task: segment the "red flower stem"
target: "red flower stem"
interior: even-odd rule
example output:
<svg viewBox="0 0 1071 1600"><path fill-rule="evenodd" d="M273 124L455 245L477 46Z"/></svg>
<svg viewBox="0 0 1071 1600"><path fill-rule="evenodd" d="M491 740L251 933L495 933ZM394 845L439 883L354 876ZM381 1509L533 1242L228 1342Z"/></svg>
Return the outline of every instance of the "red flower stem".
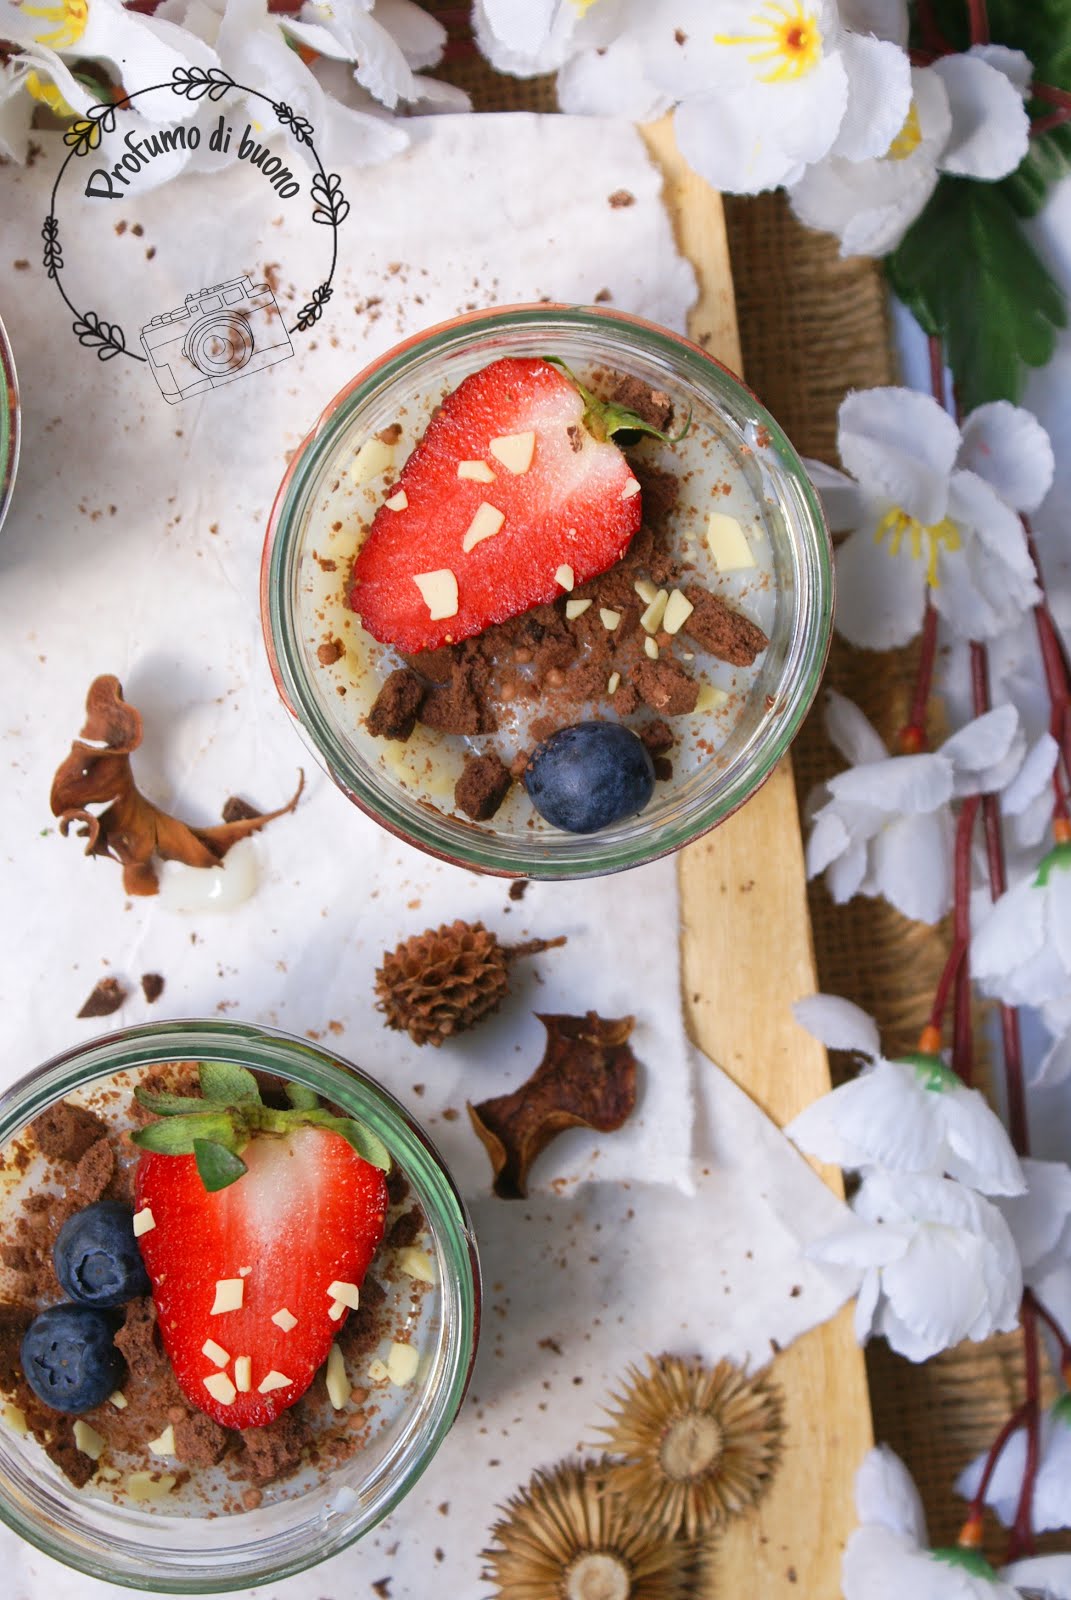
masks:
<svg viewBox="0 0 1071 1600"><path fill-rule="evenodd" d="M941 31L937 22L932 0L918 0L917 10L919 24L928 49L939 55L954 53L954 48Z"/></svg>
<svg viewBox="0 0 1071 1600"><path fill-rule="evenodd" d="M973 1035L971 1002L969 942L965 941L963 958L959 965L956 975L953 1003L953 1027L952 1066L966 1087L973 1086Z"/></svg>
<svg viewBox="0 0 1071 1600"><path fill-rule="evenodd" d="M1055 110L1030 122L1029 132L1031 137L1039 137L1055 128L1063 125L1071 119L1071 108Z"/></svg>
<svg viewBox="0 0 1071 1600"><path fill-rule="evenodd" d="M1059 88L1041 82L1032 82L1030 91L1033 97L1066 110L1071 110L1071 91Z"/></svg>
<svg viewBox="0 0 1071 1600"><path fill-rule="evenodd" d="M969 17L971 45L986 44L990 43L990 35L986 0L967 0Z"/></svg>
<svg viewBox="0 0 1071 1600"><path fill-rule="evenodd" d="M940 1034L952 984L956 982L958 999L960 980L969 944L969 906L971 842L981 797L971 795L965 801L957 823L955 845L953 942L936 990L929 1023ZM953 1062L959 1071L959 1064L954 1051ZM969 1064L965 1081L969 1081Z"/></svg>
<svg viewBox="0 0 1071 1600"><path fill-rule="evenodd" d="M1043 598L1035 608L1035 621L1044 672L1051 705L1050 731L1060 747L1066 775L1071 779L1071 670L1045 594L1044 577L1031 527L1027 518L1022 518L1029 554L1034 565ZM1056 773L1053 778L1057 796L1057 815L1066 816L1066 795Z"/></svg>
<svg viewBox="0 0 1071 1600"><path fill-rule="evenodd" d="M1040 1457L1040 1375L1039 1346L1036 1311L1033 1305L1024 1300L1021 1317L1024 1336L1026 1377L1026 1457L1020 1495L1014 1523L1010 1535L1006 1560L1010 1563L1034 1552L1033 1503Z"/></svg>
<svg viewBox="0 0 1071 1600"><path fill-rule="evenodd" d="M1020 1155L1029 1154L1029 1138L1021 1042L1018 1011L1002 1002L1000 1011L1010 1133L1013 1145ZM1006 891L1006 873L997 799L995 795L985 795L981 799L991 897L995 902ZM971 641L971 670L974 713L977 717L990 709L987 646Z"/></svg>
<svg viewBox="0 0 1071 1600"><path fill-rule="evenodd" d="M931 393L942 407L945 403L945 372L942 343L940 337L935 335L928 335L928 349L930 369Z"/></svg>
<svg viewBox="0 0 1071 1600"><path fill-rule="evenodd" d="M920 654L915 685L907 724L900 730L899 741L902 753L911 754L927 749L927 709L931 691L936 648L938 617L928 591L921 634Z"/></svg>
<svg viewBox="0 0 1071 1600"><path fill-rule="evenodd" d="M1061 1364L1065 1365L1071 1362L1071 1344L1062 1326L1054 1315L1029 1286L1024 1291L1023 1301L1025 1306L1031 1307L1041 1321L1046 1324L1061 1347Z"/></svg>
<svg viewBox="0 0 1071 1600"><path fill-rule="evenodd" d="M987 1491L993 1474L1005 1447L1013 1434L1027 1419L1029 1408L1029 1402L1024 1402L1007 1420L995 1438L986 1458L978 1488L968 1508L967 1516L968 1520L982 1515Z"/></svg>

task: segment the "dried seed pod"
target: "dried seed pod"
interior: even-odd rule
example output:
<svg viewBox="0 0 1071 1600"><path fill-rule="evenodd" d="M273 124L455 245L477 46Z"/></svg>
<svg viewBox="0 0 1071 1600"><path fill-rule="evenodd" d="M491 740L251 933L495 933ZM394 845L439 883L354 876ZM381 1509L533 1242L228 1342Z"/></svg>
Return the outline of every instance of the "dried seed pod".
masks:
<svg viewBox="0 0 1071 1600"><path fill-rule="evenodd" d="M407 939L394 952L385 954L375 982L378 1008L384 1013L386 1026L407 1032L414 1043L440 1045L444 1039L469 1028L497 1009L509 991L509 969L513 960L564 944L564 937L548 940L535 940L512 947L501 945L496 936L481 924L458 920Z"/></svg>

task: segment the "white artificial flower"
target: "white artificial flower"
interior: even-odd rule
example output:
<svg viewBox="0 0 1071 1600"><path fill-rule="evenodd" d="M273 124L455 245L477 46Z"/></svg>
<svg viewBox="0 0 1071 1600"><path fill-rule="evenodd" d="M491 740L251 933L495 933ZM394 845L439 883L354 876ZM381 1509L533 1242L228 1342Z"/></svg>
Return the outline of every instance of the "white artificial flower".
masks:
<svg viewBox="0 0 1071 1600"><path fill-rule="evenodd" d="M1058 1554L1024 1559L1004 1568L1000 1576L1014 1584L1018 1595L1024 1600L1071 1600L1071 1554Z"/></svg>
<svg viewBox="0 0 1071 1600"><path fill-rule="evenodd" d="M8 99L18 88L62 114L85 111L97 99L71 75L70 64L80 60L100 62L115 80L131 90L170 80L178 67L219 65L214 52L202 41L165 20L132 11L117 0L0 0L0 37L24 51L11 62L18 75L7 78ZM166 95L146 95L137 102L139 115L150 121L174 122L194 115L197 107ZM15 159L25 160L29 123L16 140ZM9 130L17 127L13 107L4 119Z"/></svg>
<svg viewBox="0 0 1071 1600"><path fill-rule="evenodd" d="M1043 1005L1065 1001L1071 992L1071 843L1057 843L1035 869L1022 877L983 912L972 935L971 954L972 975L985 993L1012 1005Z"/></svg>
<svg viewBox="0 0 1071 1600"><path fill-rule="evenodd" d="M1002 402L977 408L967 419L962 431L936 400L915 391L889 387L849 393L839 411L838 446L846 474L807 463L835 531L848 526L853 530L837 549L837 630L855 646L884 650L907 644L921 628L927 595L955 635L965 639L989 639L1012 625L1041 598L1018 511L1046 492L1052 480L1052 451L1046 434L1032 414ZM1005 434L1015 441L1012 450L1005 448Z"/></svg>
<svg viewBox="0 0 1071 1600"><path fill-rule="evenodd" d="M1016 1327L1022 1290L1022 1269L1008 1225L994 1205L960 1183L944 1178L875 1172L867 1174L851 1203L852 1221L811 1245L808 1254L829 1264L864 1268L855 1314L856 1335L863 1344L873 1332L884 1336L892 1348L912 1361L923 1361L965 1339L976 1341Z"/></svg>
<svg viewBox="0 0 1071 1600"><path fill-rule="evenodd" d="M847 1542L842 1563L843 1600L985 1600L1019 1600L1019 1591L992 1571L976 1551L928 1549L924 1514L919 1494L904 1464L886 1445L869 1451L856 1476L856 1503L860 1522Z"/></svg>
<svg viewBox="0 0 1071 1600"><path fill-rule="evenodd" d="M1064 1396L1054 1407L1042 1414L1040 1421L1040 1458L1032 1505L1032 1525L1035 1533L1071 1527L1071 1398ZM1007 1527L1014 1522L1026 1465L1027 1435L1025 1428L1018 1428L1009 1438L993 1470L985 1497L986 1502ZM957 1479L956 1491L970 1501L977 1492L987 1457L983 1453Z"/></svg>
<svg viewBox="0 0 1071 1600"><path fill-rule="evenodd" d="M480 46L499 69L522 74L557 69L561 109L574 113L622 115L645 121L676 105L675 132L681 153L694 169L723 191L754 193L796 180L806 166L833 151L853 161L883 154L907 117L911 98L910 67L902 45L876 35L868 14L874 7L859 7L859 32L845 25L833 0L666 0L476 0L475 23Z"/></svg>
<svg viewBox="0 0 1071 1600"><path fill-rule="evenodd" d="M996 1202L1009 1227L1022 1263L1024 1282L1035 1290L1052 1273L1071 1264L1071 1168L1066 1163L1023 1158L1021 1165L1026 1191Z"/></svg>
<svg viewBox="0 0 1071 1600"><path fill-rule="evenodd" d="M835 152L809 167L789 191L792 208L804 224L836 235L841 241L841 256L882 256L892 251L927 204L942 172L990 181L1002 178L1019 166L1029 146L1029 122L1021 90L1003 68L985 58L983 47L911 71L912 95L905 121L885 150L867 159L849 160ZM1007 51L1019 73L1031 77L1030 63L1019 52Z"/></svg>
<svg viewBox="0 0 1071 1600"><path fill-rule="evenodd" d="M1003 704L964 726L935 752L892 756L861 710L835 691L827 692L826 723L833 744L852 765L820 786L808 800L810 828L806 852L808 877L823 873L832 899L841 904L859 893L883 897L910 918L933 924L951 908L953 896L952 869L954 824L949 802L969 794L993 792L1003 788L1018 770L1023 754L1016 709Z"/></svg>
<svg viewBox="0 0 1071 1600"><path fill-rule="evenodd" d="M1023 1171L1003 1125L979 1092L968 1088L935 1054L918 1054L903 1060L884 1059L878 1047L876 1026L862 1010L837 997L817 995L798 1002L793 1009L797 1020L830 1048L845 1048L844 1040L868 1061L859 1076L815 1100L783 1131L806 1153L846 1168L866 1172L875 1168L910 1174L947 1175L987 1195L1022 1196L1026 1188ZM1065 1168L1068 1184L1071 1207L1071 1171ZM1014 1234L1012 1218L1001 1206ZM859 1019L853 1031L850 1012Z"/></svg>

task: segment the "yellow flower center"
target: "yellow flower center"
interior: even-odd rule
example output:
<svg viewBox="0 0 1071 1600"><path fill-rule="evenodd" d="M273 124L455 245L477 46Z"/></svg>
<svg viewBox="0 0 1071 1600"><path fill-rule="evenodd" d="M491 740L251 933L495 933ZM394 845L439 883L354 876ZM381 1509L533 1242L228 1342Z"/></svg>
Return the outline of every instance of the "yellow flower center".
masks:
<svg viewBox="0 0 1071 1600"><path fill-rule="evenodd" d="M25 87L32 97L47 106L56 116L69 117L76 115L74 109L68 104L54 84L44 79L35 71L31 71L25 78Z"/></svg>
<svg viewBox="0 0 1071 1600"><path fill-rule="evenodd" d="M922 136L917 105L913 98L903 126L891 143L884 158L896 161L903 160L912 154L921 142Z"/></svg>
<svg viewBox="0 0 1071 1600"><path fill-rule="evenodd" d="M961 539L957 525L947 517L937 524L926 526L900 508L894 507L881 518L875 533L875 542L881 544L888 535L888 551L891 557L899 556L905 537L909 542L911 559L921 559L925 548L928 584L933 588L939 587L938 564L939 553L942 547L951 553L961 549Z"/></svg>
<svg viewBox="0 0 1071 1600"><path fill-rule="evenodd" d="M818 65L822 57L822 35L816 20L805 8L804 0L768 0L750 19L756 31L746 35L715 34L714 43L759 47L747 55L749 62L761 66L770 63L769 69L758 74L763 82L794 81L803 78Z"/></svg>
<svg viewBox="0 0 1071 1600"><path fill-rule="evenodd" d="M598 1L596 0L570 0L573 6L581 16L584 16L591 7Z"/></svg>
<svg viewBox="0 0 1071 1600"><path fill-rule="evenodd" d="M88 0L51 0L51 3L39 6L23 4L22 9L26 15L40 17L57 26L51 33L44 31L35 34L36 41L57 50L70 49L81 39L88 25Z"/></svg>

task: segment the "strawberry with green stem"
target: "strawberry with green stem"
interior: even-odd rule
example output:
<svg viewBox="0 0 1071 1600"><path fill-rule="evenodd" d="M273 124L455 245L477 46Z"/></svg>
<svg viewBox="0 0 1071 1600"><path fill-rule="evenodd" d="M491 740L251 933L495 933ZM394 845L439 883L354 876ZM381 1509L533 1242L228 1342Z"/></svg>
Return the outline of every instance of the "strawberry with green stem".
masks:
<svg viewBox="0 0 1071 1600"><path fill-rule="evenodd" d="M409 655L466 639L538 605L548 603L608 569L624 554L642 522L641 488L613 435L645 433L675 443L632 411L594 396L556 359L508 357L475 372L443 399L374 520L355 562L349 600L367 632Z"/></svg>
<svg viewBox="0 0 1071 1600"><path fill-rule="evenodd" d="M135 1091L136 1099L158 1118L131 1136L142 1151L135 1178L135 1229L151 1284L163 1346L187 1400L225 1427L244 1430L271 1422L305 1393L359 1295L360 1285L383 1235L388 1200L384 1175L391 1161L381 1141L364 1125L326 1110L312 1092L294 1083L287 1084L288 1110L265 1106L254 1074L235 1064L204 1062L199 1067L201 1097Z"/></svg>

